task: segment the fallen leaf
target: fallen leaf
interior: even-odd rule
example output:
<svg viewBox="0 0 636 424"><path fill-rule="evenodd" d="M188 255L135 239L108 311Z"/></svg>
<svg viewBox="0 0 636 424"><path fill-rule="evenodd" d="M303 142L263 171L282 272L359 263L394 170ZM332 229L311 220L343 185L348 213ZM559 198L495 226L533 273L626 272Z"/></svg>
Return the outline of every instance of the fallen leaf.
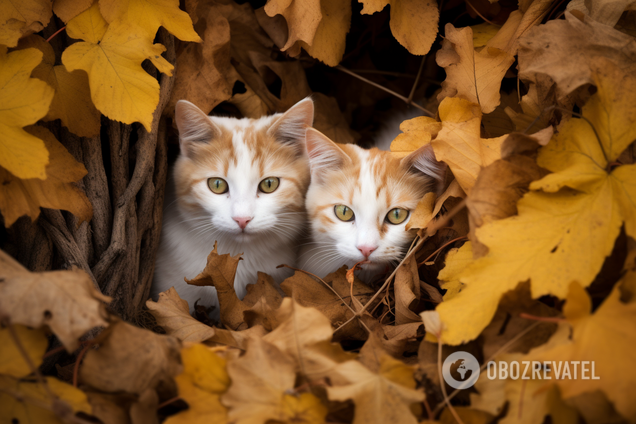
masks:
<svg viewBox="0 0 636 424"><path fill-rule="evenodd" d="M390 148L391 151L396 158L401 158L406 156L416 150L430 143L431 139L436 137L442 127L441 123L430 117L421 116L409 120L403 121L400 125L400 129L401 133L392 141Z"/></svg>
<svg viewBox="0 0 636 424"><path fill-rule="evenodd" d="M455 98L445 98L439 106L439 115L442 122L442 128L435 139L431 143L437 160L445 162L450 168L464 192L469 194L482 168L489 165L501 157L500 146L507 136L485 139L480 137L481 112L479 106L466 100Z"/></svg>
<svg viewBox="0 0 636 424"><path fill-rule="evenodd" d="M44 143L44 147L48 152L50 162L46 166L47 179L41 180L36 178L20 179L0 167L0 209L4 218L5 226L10 227L20 216L27 215L34 221L39 216L41 207L66 210L74 214L81 222L91 220L93 213L92 205L83 191L73 184L83 178L87 173L84 165L77 161L55 137L48 129L38 126L25 127L26 132Z"/></svg>
<svg viewBox="0 0 636 424"><path fill-rule="evenodd" d="M361 136L351 129L339 107L336 99L325 95L321 93L313 93L312 97L315 109L313 127L320 131L333 141L340 144L355 143Z"/></svg>
<svg viewBox="0 0 636 424"><path fill-rule="evenodd" d="M298 396L289 393L293 390L295 381L295 362L291 357L263 339L254 339L248 343L247 351L245 355L228 363L228 371L232 384L226 394L222 396L222 402L229 407L228 417L232 422L241 423L265 424L268 420L273 420L286 423L323 423L326 415L327 410L313 394L305 393Z"/></svg>
<svg viewBox="0 0 636 424"><path fill-rule="evenodd" d="M194 42L201 42L201 39L194 30L190 18L186 12L179 10L179 0L100 0L99 3L100 12L106 21L111 24L115 21L129 22L134 23L136 27L142 28L147 36L154 38L159 27L162 26L180 40Z"/></svg>
<svg viewBox="0 0 636 424"><path fill-rule="evenodd" d="M587 2L580 0L574 0L567 4L566 10L571 11L575 10L580 11L595 21L614 28L623 13L629 6L634 4L634 0L594 1Z"/></svg>
<svg viewBox="0 0 636 424"><path fill-rule="evenodd" d="M47 179L45 169L49 161L49 154L42 140L26 132L23 127L33 124L46 115L54 95L54 90L44 82L30 76L31 72L42 60L42 53L35 49L27 49L4 54L0 49L0 102L3 106L0 115L0 165L17 177L26 179L30 178Z"/></svg>
<svg viewBox="0 0 636 424"><path fill-rule="evenodd" d="M87 9L92 5L93 1L91 0L53 0L53 10L56 15L66 23L73 18L81 13Z"/></svg>
<svg viewBox="0 0 636 424"><path fill-rule="evenodd" d="M152 116L159 100L159 83L142 68L141 63L148 58L160 72L171 75L173 66L160 55L166 48L159 44L153 44L153 35L146 34L137 26L132 23L117 20L109 25L100 13L99 4L95 3L92 7L83 12L68 22L66 32L72 38L85 40L73 44L67 48L62 55L62 61L69 73L80 68L88 73L91 97L98 110L111 119L128 124L140 121L147 131L151 130Z"/></svg>
<svg viewBox="0 0 636 424"><path fill-rule="evenodd" d="M88 350L80 370L80 378L81 382L101 391L109 392L124 391L130 393L140 394L151 388L156 388L160 383L168 381L181 372L181 365L179 353L181 343L174 337L157 334L120 321L110 325L100 336L99 350Z"/></svg>
<svg viewBox="0 0 636 424"><path fill-rule="evenodd" d="M0 374L18 378L24 377L32 373L32 370L24 357L22 352L19 348L14 339L9 328L0 328L0 346L4 346L0 352ZM42 362L43 356L47 349L48 345L48 340L42 330L36 330L20 325L13 325L13 330L17 339L29 358L34 367L39 367Z"/></svg>
<svg viewBox="0 0 636 424"><path fill-rule="evenodd" d="M303 2L296 0L268 0L264 8L264 10L268 16L273 17L279 14L285 18L288 28L288 38L281 50L286 51L292 56L297 56L300 52L300 45L297 41L303 41L311 46L319 25L323 18L321 10L320 0L311 0Z"/></svg>
<svg viewBox="0 0 636 424"><path fill-rule="evenodd" d="M215 329L196 320L190 315L188 303L179 297L173 286L168 291L160 293L158 301L147 300L146 305L160 326L165 330L168 335L173 336L184 342L189 342L198 343L209 339L215 335Z"/></svg>
<svg viewBox="0 0 636 424"><path fill-rule="evenodd" d="M34 33L39 32L47 26L52 15L52 5L50 0L26 0L18 2L4 1L0 3L0 43L9 47L15 47L18 43L19 38ZM1 104L5 105L4 100ZM3 82L0 86L4 86Z"/></svg>
<svg viewBox="0 0 636 424"><path fill-rule="evenodd" d="M308 43L302 40L298 43L313 57L332 67L338 65L344 56L346 44L346 36L349 31L351 20L351 3L338 0L321 0L320 5L322 17L315 32L312 42Z"/></svg>
<svg viewBox="0 0 636 424"><path fill-rule="evenodd" d="M419 324L421 320L420 316L413 310L418 308L420 297L420 288L417 262L415 255L411 255L403 262L401 267L396 272L394 284L395 306L395 323L398 325L416 322Z"/></svg>
<svg viewBox="0 0 636 424"><path fill-rule="evenodd" d="M47 325L70 353L78 347L78 338L96 326L107 325L104 302L110 302L110 298L98 292L89 276L81 270L55 271L32 273L25 269L6 253L0 250L0 315L8 316L13 324L20 324L35 328Z"/></svg>
<svg viewBox="0 0 636 424"><path fill-rule="evenodd" d="M193 423L227 423L227 411L220 401L220 396L225 393L230 385L230 380L226 367L226 361L203 345L197 344L186 348L181 351L183 366L183 372L175 378L179 391L179 397L188 403L188 409L170 417L166 420L166 424Z"/></svg>
<svg viewBox="0 0 636 424"><path fill-rule="evenodd" d="M472 243L469 241L459 248L454 248L449 251L445 260L445 266L440 272L438 277L440 281L440 287L447 291L444 295L444 300L448 301L457 295L465 285L460 281L459 277L462 273L473 261Z"/></svg>

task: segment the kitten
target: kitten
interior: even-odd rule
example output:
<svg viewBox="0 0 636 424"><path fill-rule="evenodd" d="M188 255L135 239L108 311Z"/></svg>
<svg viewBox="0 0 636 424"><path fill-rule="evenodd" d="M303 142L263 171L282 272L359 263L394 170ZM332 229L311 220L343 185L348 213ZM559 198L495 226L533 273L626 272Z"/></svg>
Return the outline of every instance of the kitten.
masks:
<svg viewBox="0 0 636 424"><path fill-rule="evenodd" d="M345 264L349 267L360 261L367 260L368 264L363 264L359 277L370 284L374 277L385 271L390 263L399 261L414 238L415 233L404 230L412 212L425 193L436 189L443 179L444 165L436 161L430 145L423 147L401 159L395 159L391 153L374 148L367 150L351 144L341 145L335 143L314 129L307 129L307 142L312 180L306 196L306 206L311 228L312 241L302 247L299 264L303 269L321 277Z"/></svg>
<svg viewBox="0 0 636 424"><path fill-rule="evenodd" d="M304 198L310 179L305 142L306 129L313 124L313 100L306 98L284 113L256 119L239 119L207 116L193 104L186 101L179 101L176 106L175 118L180 137L180 154L174 167L172 194L167 193L163 225L152 291L152 298L174 286L180 296L189 303L191 313L198 298L201 305L217 307L212 315L219 316L216 288L192 286L184 282L184 277L191 279L204 269L207 257L217 240L219 253L243 254L237 270L234 286L239 299L246 295L246 285L256 283L257 271L266 272L279 283L293 272L287 268L275 269L278 264L294 264L297 257L297 237L305 230L306 220Z"/></svg>

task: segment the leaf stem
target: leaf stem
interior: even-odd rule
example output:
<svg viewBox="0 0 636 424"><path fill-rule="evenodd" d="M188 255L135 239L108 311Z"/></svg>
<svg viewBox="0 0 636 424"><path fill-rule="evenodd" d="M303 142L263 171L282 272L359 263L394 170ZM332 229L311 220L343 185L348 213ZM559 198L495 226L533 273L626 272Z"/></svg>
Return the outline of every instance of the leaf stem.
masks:
<svg viewBox="0 0 636 424"><path fill-rule="evenodd" d="M47 38L46 42L50 42L54 37L64 30L65 30L66 26L64 26L58 30L54 33L48 38Z"/></svg>

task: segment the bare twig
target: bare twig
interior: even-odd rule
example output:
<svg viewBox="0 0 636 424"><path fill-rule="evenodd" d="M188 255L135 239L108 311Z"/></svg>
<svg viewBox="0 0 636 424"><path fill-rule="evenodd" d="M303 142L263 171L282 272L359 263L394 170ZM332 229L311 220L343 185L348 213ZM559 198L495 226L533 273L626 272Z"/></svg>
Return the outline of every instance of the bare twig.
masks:
<svg viewBox="0 0 636 424"><path fill-rule="evenodd" d="M408 105L412 104L413 97L420 79L423 69L427 56L428 55L424 55L422 58L419 69L417 74L413 85L407 100Z"/></svg>

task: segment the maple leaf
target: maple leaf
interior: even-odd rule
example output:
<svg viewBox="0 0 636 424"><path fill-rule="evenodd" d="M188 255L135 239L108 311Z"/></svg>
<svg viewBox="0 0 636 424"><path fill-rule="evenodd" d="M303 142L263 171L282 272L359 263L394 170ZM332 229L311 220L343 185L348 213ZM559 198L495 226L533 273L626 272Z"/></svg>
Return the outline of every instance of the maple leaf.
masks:
<svg viewBox="0 0 636 424"><path fill-rule="evenodd" d="M76 16L83 12L87 9L93 4L93 0L53 0L53 10L56 15L66 23Z"/></svg>
<svg viewBox="0 0 636 424"><path fill-rule="evenodd" d="M0 165L19 178L33 178L46 179L45 168L50 159L44 143L41 139L24 131L23 127L33 124L46 115L54 95L54 90L44 82L30 77L31 71L42 61L42 53L35 49L28 49L9 53L0 51L0 103L2 107L0 114Z"/></svg>
<svg viewBox="0 0 636 424"><path fill-rule="evenodd" d="M413 369L405 364L385 354L379 360L380 368L376 374L357 361L347 361L337 366L334 372L346 380L349 384L327 388L327 392L330 399L344 401L351 398L356 406L353 424L370 423L418 423L410 408L411 403L422 402L425 397L423 392L415 389L415 381L413 377Z"/></svg>
<svg viewBox="0 0 636 424"><path fill-rule="evenodd" d="M45 82L54 89L55 93L48 112L42 120L49 121L60 119L63 125L75 134L84 137L92 137L100 133L100 113L95 107L91 99L88 78L86 73L80 70L69 73L63 65L55 65L55 54L51 45L39 36L33 35L20 40L19 49L33 47L43 52L43 60L33 71L31 75Z"/></svg>
<svg viewBox="0 0 636 424"><path fill-rule="evenodd" d="M281 351L275 346L262 339L255 339L248 342L247 350L245 355L228 363L228 371L232 384L226 394L222 396L222 402L230 408L228 415L229 419L237 423L264 424L269 420L273 420L285 423L323 423L327 410L312 393L304 393L297 397L287 392L293 390L296 377L295 368L295 362L292 357Z"/></svg>
<svg viewBox="0 0 636 424"><path fill-rule="evenodd" d="M281 50L286 51L292 56L297 56L300 52L300 44L296 41L303 41L308 45L312 45L318 27L323 17L321 10L320 0L311 0L302 2L298 0L268 0L264 8L267 15L273 17L280 14L285 18L288 28L288 38Z"/></svg>
<svg viewBox="0 0 636 424"><path fill-rule="evenodd" d="M2 421L8 423L20 423L37 424L42 423L61 424L72 420L74 413L79 412L90 414L92 409L87 401L86 394L71 385L62 382L52 377L46 377L47 390L38 382L23 381L8 376L0 375L0 410L3 414Z"/></svg>
<svg viewBox="0 0 636 424"><path fill-rule="evenodd" d="M188 403L189 409L168 418L165 424L194 423L227 423L227 411L220 401L220 395L226 392L231 383L226 368L226 361L202 345L196 344L182 350L181 355L184 371L175 378L177 383L180 397Z"/></svg>
<svg viewBox="0 0 636 424"><path fill-rule="evenodd" d="M444 98L439 107L439 115L442 122L442 127L437 136L431 143L437 160L445 162L449 166L462 189L469 194L482 168L490 164L501 157L500 147L507 136L486 139L480 138L481 112L479 106L466 100L457 98Z"/></svg>
<svg viewBox="0 0 636 424"><path fill-rule="evenodd" d="M0 210L4 216L5 226L9 227L21 216L27 214L34 220L39 216L41 207L66 210L74 214L81 221L89 221L93 215L92 205L82 190L72 184L83 178L87 173L83 164L79 163L54 136L50 131L43 127L35 126L25 127L26 133L44 141L44 147L48 152L50 161L46 167L47 179L41 180L36 178L20 179L0 167Z"/></svg>
<svg viewBox="0 0 636 424"><path fill-rule="evenodd" d="M100 0L99 7L102 15L107 22L111 24L115 21L129 22L142 29L147 37L153 40L159 27L162 26L172 34L181 40L195 42L201 42L202 40L194 30L191 20L187 13L179 9L179 0Z"/></svg>
<svg viewBox="0 0 636 424"><path fill-rule="evenodd" d="M52 5L50 0L25 0L20 2L4 1L0 2L0 43L9 47L15 47L18 43L19 38L26 35L40 31L47 26L52 14Z"/></svg>
<svg viewBox="0 0 636 424"><path fill-rule="evenodd" d="M2 350L0 350L0 374L7 375L13 377L20 378L29 375L32 371L29 365L26 361L12 336L10 328L0 328L0 346L2 346ZM16 337L26 352L32 363L36 368L40 366L42 362L42 358L48 347L48 340L42 330L36 329L30 329L21 325L14 325L13 328Z"/></svg>
<svg viewBox="0 0 636 424"><path fill-rule="evenodd" d="M362 14L372 14L382 10L390 3L390 26L392 33L396 40L412 54L417 55L424 55L428 53L437 35L438 30L439 10L436 2L423 2L416 0L360 0L363 5Z"/></svg>
<svg viewBox="0 0 636 424"><path fill-rule="evenodd" d="M106 313L103 302L109 302L110 298L98 292L90 278L85 272L79 270L30 273L6 253L0 250L0 314L9 317L12 323L38 328L45 324L53 331L68 351L73 351L78 345L78 338L95 326L106 325Z"/></svg>
<svg viewBox="0 0 636 424"><path fill-rule="evenodd" d="M518 203L518 215L488 224L477 230L478 239L490 249L487 255L470 264L458 277L467 286L450 301L441 303L437 309L446 327L442 339L451 345L474 339L491 319L502 294L516 287L520 281L531 280L532 295L535 299L547 293L564 299L571 281L577 281L584 286L589 285L600 270L606 256L610 254L623 222L628 235L636 237L636 219L632 208L636 200L636 165L623 165L613 169L608 166L636 137L636 128L632 124L636 118L636 110L630 96L636 89L636 76L625 74L606 62L595 76L598 91L583 108L583 116L588 120L572 119L565 123L558 134L539 153L538 164L554 172L530 185L531 190Z"/></svg>
<svg viewBox="0 0 636 424"><path fill-rule="evenodd" d="M124 322L118 321L107 328L100 336L100 346L98 350L91 350L87 353L80 370L80 378L83 383L102 391L109 392L124 391L130 393L142 394L148 389L154 389L158 385L171 379L181 371L181 365L179 359L180 343L176 338L151 332Z"/></svg>
<svg viewBox="0 0 636 424"><path fill-rule="evenodd" d="M70 45L62 55L62 62L70 72L80 68L88 73L91 97L97 109L110 118L128 124L138 121L150 132L153 113L159 101L159 83L142 69L141 63L148 58L160 72L171 75L173 66L160 55L166 49L161 44L152 44L152 37L144 33L131 23L116 20L109 26L100 13L98 2L69 22L66 29L69 37L86 40Z"/></svg>
<svg viewBox="0 0 636 424"><path fill-rule="evenodd" d="M344 56L346 44L346 35L349 31L351 19L351 3L338 0L321 0L320 3L322 17L315 32L312 42L310 44L300 39L299 43L311 56L330 66L337 66Z"/></svg>
<svg viewBox="0 0 636 424"><path fill-rule="evenodd" d="M165 330L167 334L173 336L182 341L196 343L204 341L209 339L215 335L215 329L196 320L190 315L188 303L179 297L173 286L168 291L160 293L158 301L147 300L146 305L161 327Z"/></svg>

